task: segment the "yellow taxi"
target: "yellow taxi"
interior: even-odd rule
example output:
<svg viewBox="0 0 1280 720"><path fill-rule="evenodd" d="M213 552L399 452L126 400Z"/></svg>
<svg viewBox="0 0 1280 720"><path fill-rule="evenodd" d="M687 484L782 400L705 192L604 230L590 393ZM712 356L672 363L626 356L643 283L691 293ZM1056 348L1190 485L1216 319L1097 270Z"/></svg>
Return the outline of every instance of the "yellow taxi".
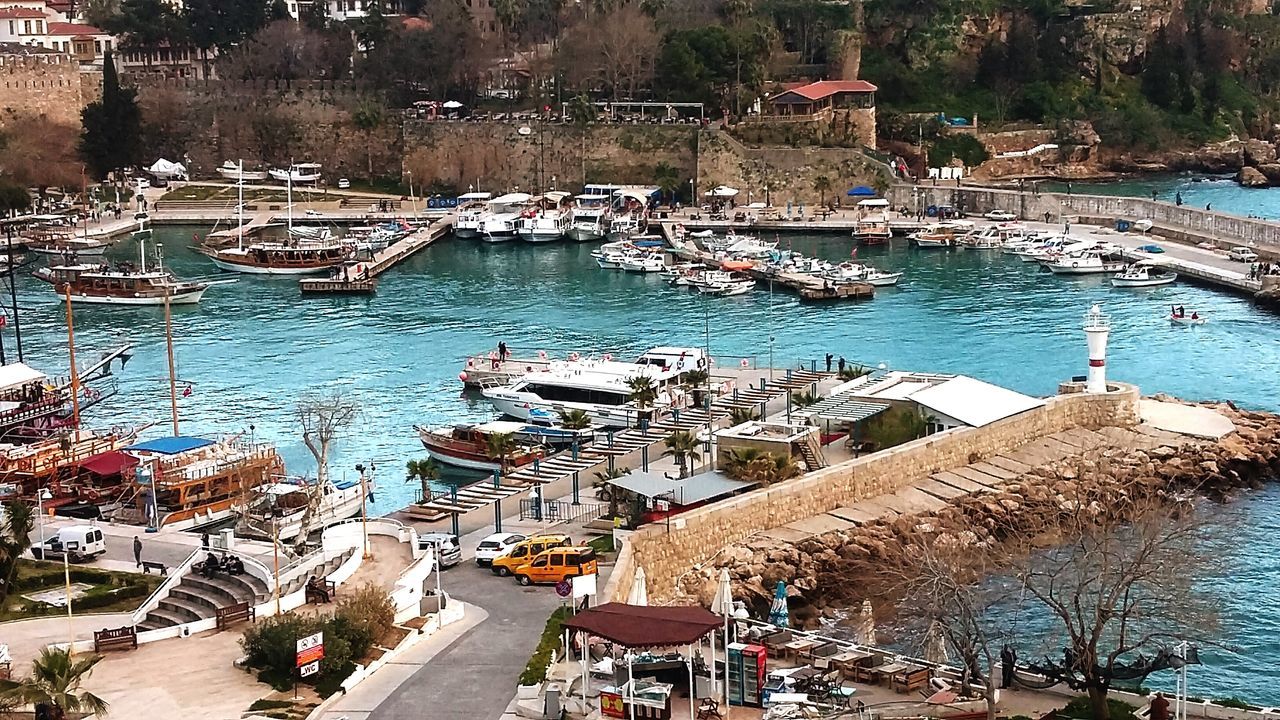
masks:
<svg viewBox="0 0 1280 720"><path fill-rule="evenodd" d="M491 569L495 574L502 576L509 576L519 567L529 562L540 553L550 548L573 545L570 535L551 533L533 536L511 547L508 552L492 560Z"/></svg>
<svg viewBox="0 0 1280 720"><path fill-rule="evenodd" d="M515 577L522 586L541 583L558 583L571 577L596 573L598 569L595 551L590 547L565 547L561 546L543 551L526 564L520 566L514 570Z"/></svg>

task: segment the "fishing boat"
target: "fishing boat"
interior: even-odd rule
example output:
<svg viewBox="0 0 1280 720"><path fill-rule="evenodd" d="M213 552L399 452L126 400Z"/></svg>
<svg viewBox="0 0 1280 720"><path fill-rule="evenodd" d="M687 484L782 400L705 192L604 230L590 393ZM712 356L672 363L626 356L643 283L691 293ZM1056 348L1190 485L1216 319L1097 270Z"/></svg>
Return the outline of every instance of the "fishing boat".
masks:
<svg viewBox="0 0 1280 720"><path fill-rule="evenodd" d="M517 224L517 236L522 240L536 243L551 242L563 239L568 231L571 223L571 213L567 208L562 209L561 204L570 194L562 192L549 192L531 200L530 207L522 213Z"/></svg>
<svg viewBox="0 0 1280 720"><path fill-rule="evenodd" d="M1202 325L1206 323L1207 319L1196 312L1192 312L1189 316L1184 312L1180 314L1175 312L1169 315L1169 319L1171 323L1176 325L1191 326Z"/></svg>
<svg viewBox="0 0 1280 720"><path fill-rule="evenodd" d="M1125 269L1125 262L1121 260L1114 260L1111 253L1104 249L1095 248L1059 256L1053 259L1041 261L1042 266L1057 274L1083 274L1116 273Z"/></svg>
<svg viewBox="0 0 1280 720"><path fill-rule="evenodd" d="M850 283L864 283L876 286L887 286L896 285L904 273L884 273L865 265L851 262L845 262L840 264L823 274L823 277L837 284Z"/></svg>
<svg viewBox="0 0 1280 720"><path fill-rule="evenodd" d="M485 192L470 192L457 197L456 216L453 232L456 237L463 239L475 238L479 236L484 215L488 212L488 202L492 197L491 193Z"/></svg>
<svg viewBox="0 0 1280 720"><path fill-rule="evenodd" d="M321 164L308 162L292 164L288 169L270 169L268 172L271 178L281 182L292 183L314 183L321 179Z"/></svg>
<svg viewBox="0 0 1280 720"><path fill-rule="evenodd" d="M756 285L756 279L736 276L723 282L707 283L696 286L699 293L723 297L737 296L746 294L752 291Z"/></svg>
<svg viewBox="0 0 1280 720"><path fill-rule="evenodd" d="M479 238L486 243L498 243L511 241L517 239L517 231L524 207L533 197L526 193L509 193L488 201L488 209L480 218Z"/></svg>
<svg viewBox="0 0 1280 720"><path fill-rule="evenodd" d="M75 302L94 304L146 305L179 304L197 304L214 282L199 280L181 281L165 268L158 253L155 266L148 269L144 238L139 242L139 264L120 262L113 267L106 263L96 265L82 264L57 265L38 269L32 274L37 278L52 285L62 299L69 297Z"/></svg>
<svg viewBox="0 0 1280 720"><path fill-rule="evenodd" d="M482 423L438 428L415 427L420 439L430 456L440 463L466 469L491 472L496 470L522 467L544 456L544 451L538 447L518 444L501 458L495 457L490 453L489 437L507 433L505 426L498 426L491 423Z"/></svg>
<svg viewBox="0 0 1280 720"><path fill-rule="evenodd" d="M617 261L619 268L625 272L640 273L650 273L661 272L666 265L663 256L658 253L641 251L622 255Z"/></svg>
<svg viewBox="0 0 1280 720"><path fill-rule="evenodd" d="M883 245L888 243L893 235L886 216L881 213L875 213L860 219L855 226L852 235L858 245L868 246Z"/></svg>
<svg viewBox="0 0 1280 720"><path fill-rule="evenodd" d="M250 498L241 511L236 527L237 535L266 539L275 537L284 542L292 541L328 524L360 514L365 497L374 490L367 481L362 489L359 478L336 482L326 481L320 484L304 479L288 482L274 482L256 487L251 491Z"/></svg>
<svg viewBox="0 0 1280 720"><path fill-rule="evenodd" d="M268 177L268 173L265 171L244 170L243 163L237 163L227 159L216 171L224 178L235 181L265 181Z"/></svg>
<svg viewBox="0 0 1280 720"><path fill-rule="evenodd" d="M569 239L579 242L590 242L604 239L610 227L612 216L610 205L610 195L590 194L575 195L573 208L569 212L569 226L565 234Z"/></svg>
<svg viewBox="0 0 1280 720"><path fill-rule="evenodd" d="M950 221L941 223L935 223L909 236L910 242L918 248L943 248L955 246L958 239L974 229L974 224L969 221Z"/></svg>
<svg viewBox="0 0 1280 720"><path fill-rule="evenodd" d="M156 527L180 530L198 529L230 520L256 488L274 482L284 476L284 463L271 445L244 443L239 436L218 440L176 435L135 444L124 449L138 459L131 504L126 504L112 514L111 521L138 524L154 523Z"/></svg>
<svg viewBox="0 0 1280 720"><path fill-rule="evenodd" d="M642 215L636 211L619 216L615 216L612 220L606 237L611 242L628 241L633 236L643 233L646 225Z"/></svg>
<svg viewBox="0 0 1280 720"><path fill-rule="evenodd" d="M1122 272L1112 277L1111 282L1113 287L1125 288L1162 286L1175 282L1178 277L1176 273L1164 269L1146 261L1132 264Z"/></svg>

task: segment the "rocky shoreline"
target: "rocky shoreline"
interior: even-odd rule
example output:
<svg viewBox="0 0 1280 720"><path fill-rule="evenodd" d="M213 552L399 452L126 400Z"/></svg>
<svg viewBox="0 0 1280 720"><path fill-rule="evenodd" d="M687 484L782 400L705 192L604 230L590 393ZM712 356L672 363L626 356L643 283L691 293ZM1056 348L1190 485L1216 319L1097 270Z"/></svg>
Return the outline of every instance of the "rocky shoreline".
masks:
<svg viewBox="0 0 1280 720"><path fill-rule="evenodd" d="M801 625L813 626L826 608L849 607L865 600L867 568L902 563L907 543L925 533L937 544L967 546L979 552L1001 542L1002 536L1043 522L1043 509L1060 505L1068 497L1162 497L1172 501L1195 494L1220 502L1241 489L1260 487L1280 473L1280 415L1241 410L1228 403L1202 405L1220 412L1234 423L1237 431L1213 443L1186 437L1182 443L1161 445L1147 450L1103 448L1035 467L1006 484L998 491L961 496L936 512L893 517L791 543L760 537L727 547L712 564L684 578L683 591L709 603L721 567L728 568L736 597L758 608L767 607L778 581L787 582L793 618Z"/></svg>

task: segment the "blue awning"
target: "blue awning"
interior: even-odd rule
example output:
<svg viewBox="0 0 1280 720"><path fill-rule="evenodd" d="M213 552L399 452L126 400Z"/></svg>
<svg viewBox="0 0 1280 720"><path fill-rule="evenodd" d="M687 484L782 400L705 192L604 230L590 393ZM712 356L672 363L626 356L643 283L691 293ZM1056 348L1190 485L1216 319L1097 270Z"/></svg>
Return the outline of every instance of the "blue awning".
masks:
<svg viewBox="0 0 1280 720"><path fill-rule="evenodd" d="M151 452L163 454L176 454L212 444L214 441L206 439L186 436L176 436L146 441L130 446L124 449L132 451Z"/></svg>
<svg viewBox="0 0 1280 720"><path fill-rule="evenodd" d="M867 186L857 186L847 191L847 196L856 197L873 197L878 194L875 190Z"/></svg>

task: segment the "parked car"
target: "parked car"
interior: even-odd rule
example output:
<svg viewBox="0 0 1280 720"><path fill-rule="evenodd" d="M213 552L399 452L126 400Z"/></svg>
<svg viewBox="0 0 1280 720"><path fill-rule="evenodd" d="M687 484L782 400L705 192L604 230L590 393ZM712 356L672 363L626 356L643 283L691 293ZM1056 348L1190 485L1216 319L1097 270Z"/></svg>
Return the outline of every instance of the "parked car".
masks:
<svg viewBox="0 0 1280 720"><path fill-rule="evenodd" d="M524 586L542 583L557 583L575 576L594 574L598 569L594 548L583 547L557 547L543 551L526 564L520 566L514 572L517 581Z"/></svg>
<svg viewBox="0 0 1280 720"><path fill-rule="evenodd" d="M36 559L61 559L65 556L71 562L83 562L91 560L106 552L105 538L101 530L93 525L74 525L59 529L55 536L46 539L44 543L33 546L31 552Z"/></svg>
<svg viewBox="0 0 1280 720"><path fill-rule="evenodd" d="M1247 247L1240 246L1232 248L1228 253L1229 258L1242 262L1253 262L1257 260L1259 256L1252 250Z"/></svg>
<svg viewBox="0 0 1280 720"><path fill-rule="evenodd" d="M440 565L442 569L454 567L461 562L461 550L457 538L451 534L440 532L431 532L418 534L418 545L420 549L430 549L434 547L439 554Z"/></svg>
<svg viewBox="0 0 1280 720"><path fill-rule="evenodd" d="M1017 215L1007 211L997 210L993 210L984 214L983 218L996 221L1012 221L1017 219Z"/></svg>
<svg viewBox="0 0 1280 720"><path fill-rule="evenodd" d="M512 575L514 571L545 550L559 546L572 546L572 540L568 535L560 534L545 534L528 538L514 545L507 553L495 558L491 562L491 570L496 574L502 576Z"/></svg>
<svg viewBox="0 0 1280 720"><path fill-rule="evenodd" d="M1136 248L1137 251L1152 254L1158 254L1166 252L1161 246L1153 244L1146 244L1148 245L1143 245Z"/></svg>
<svg viewBox="0 0 1280 720"><path fill-rule="evenodd" d="M506 553L517 544L525 540L526 536L516 533L503 532L491 534L482 539L476 548L475 559L477 566L484 567L491 565L494 559Z"/></svg>
<svg viewBox="0 0 1280 720"><path fill-rule="evenodd" d="M350 189L350 182L348 178L340 178L337 185L339 189Z"/></svg>

